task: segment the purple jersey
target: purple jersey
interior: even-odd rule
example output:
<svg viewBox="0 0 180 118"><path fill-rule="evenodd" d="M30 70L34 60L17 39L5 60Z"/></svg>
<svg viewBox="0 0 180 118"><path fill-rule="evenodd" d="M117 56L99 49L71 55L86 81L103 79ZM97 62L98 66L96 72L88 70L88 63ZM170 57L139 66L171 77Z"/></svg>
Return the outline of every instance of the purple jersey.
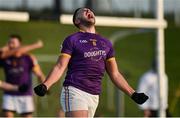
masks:
<svg viewBox="0 0 180 118"><path fill-rule="evenodd" d="M18 92L10 91L5 91L5 94L14 95L32 95L32 77L30 76L32 76L31 72L32 74L32 69L34 65L33 66L33 61L31 57L28 55L24 55L18 58L19 57L10 57L3 60L0 60L0 64L4 69L6 79L6 83L7 82L11 84L18 85L18 86L23 84L27 84L29 86L29 90L28 88L27 92L22 93L17 91Z"/></svg>
<svg viewBox="0 0 180 118"><path fill-rule="evenodd" d="M73 86L77 88L92 94L96 95L100 94L101 90L101 81L105 71L105 61L106 61L111 58L114 57L114 50L113 50L111 42L97 34L81 32L77 32L77 33L71 35L64 40L62 47L61 53L70 55L71 57L70 61L68 65L68 69L67 74L65 80L63 84L65 86Z"/></svg>

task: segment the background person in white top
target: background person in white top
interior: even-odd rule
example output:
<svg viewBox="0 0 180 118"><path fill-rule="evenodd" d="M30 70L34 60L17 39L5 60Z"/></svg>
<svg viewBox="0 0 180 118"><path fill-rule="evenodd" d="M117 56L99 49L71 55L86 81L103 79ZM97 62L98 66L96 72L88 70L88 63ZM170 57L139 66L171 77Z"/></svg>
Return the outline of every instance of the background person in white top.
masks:
<svg viewBox="0 0 180 118"><path fill-rule="evenodd" d="M149 99L144 104L140 105L140 107L144 112L144 117L154 117L158 116L159 103L158 86L158 77L156 69L156 62L154 61L152 65L152 68L144 74L143 75L140 79L138 88L138 92L142 92L142 91L149 96ZM168 105L168 82L167 75L163 75L165 76L162 79L163 87L162 85L164 99L163 104L163 109L166 110L166 116L169 116L168 109L167 111Z"/></svg>

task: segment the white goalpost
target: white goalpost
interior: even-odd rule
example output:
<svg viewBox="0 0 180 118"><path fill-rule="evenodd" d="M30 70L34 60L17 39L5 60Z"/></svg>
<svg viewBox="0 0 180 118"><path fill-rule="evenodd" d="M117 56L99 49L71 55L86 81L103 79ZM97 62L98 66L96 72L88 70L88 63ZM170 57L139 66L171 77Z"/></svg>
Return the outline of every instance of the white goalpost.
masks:
<svg viewBox="0 0 180 118"><path fill-rule="evenodd" d="M163 96L163 92L164 90L162 88L162 83L163 85L162 79L165 74L165 56L164 39L165 39L164 34L164 28L162 27L158 27L157 30L157 36L156 51L157 53L156 58L158 66L157 65L158 74L159 96L159 115L160 117L164 117L166 116L166 112L163 108L163 102L166 96ZM156 8L157 10L156 14L157 20L161 21L164 20L164 0L157 0L157 1L156 5L157 4Z"/></svg>
<svg viewBox="0 0 180 118"><path fill-rule="evenodd" d="M164 76L165 72L165 60L164 41L164 30L167 26L167 23L164 18L164 7L163 9L164 0L156 0L156 19L135 18L115 17L96 16L96 26L103 26L120 27L139 28L143 28L156 29L157 33L156 54L156 59L158 64L157 64L159 89L159 116L161 117L165 117L165 111L162 106L164 106L163 105L162 101L168 96L163 96L162 91L163 91L161 85L162 87L162 77ZM62 14L60 17L60 22L63 24L73 24L72 21L72 15Z"/></svg>
<svg viewBox="0 0 180 118"><path fill-rule="evenodd" d="M167 25L166 21L165 20L161 20L161 21L156 19L134 18L118 17L114 17L100 16L96 16L96 26L117 27L122 27L139 28L151 28L164 27L164 29ZM63 24L72 24L72 17L73 17L72 15L62 14L60 17L60 22Z"/></svg>

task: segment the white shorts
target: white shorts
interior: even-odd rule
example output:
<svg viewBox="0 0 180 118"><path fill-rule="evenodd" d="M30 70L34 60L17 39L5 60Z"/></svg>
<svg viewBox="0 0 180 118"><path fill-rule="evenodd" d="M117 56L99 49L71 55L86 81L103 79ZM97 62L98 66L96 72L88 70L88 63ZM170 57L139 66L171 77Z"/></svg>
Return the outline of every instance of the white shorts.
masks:
<svg viewBox="0 0 180 118"><path fill-rule="evenodd" d="M34 110L34 106L33 97L31 96L19 96L9 95L5 94L3 97L2 109L5 110L14 111L18 113L18 114L29 113L33 112Z"/></svg>
<svg viewBox="0 0 180 118"><path fill-rule="evenodd" d="M63 87L61 95L61 104L64 112L75 111L82 110L86 110L88 111L88 115L89 117L93 117L94 115L99 102L99 95L93 95L76 88L71 86L67 86L69 87Z"/></svg>

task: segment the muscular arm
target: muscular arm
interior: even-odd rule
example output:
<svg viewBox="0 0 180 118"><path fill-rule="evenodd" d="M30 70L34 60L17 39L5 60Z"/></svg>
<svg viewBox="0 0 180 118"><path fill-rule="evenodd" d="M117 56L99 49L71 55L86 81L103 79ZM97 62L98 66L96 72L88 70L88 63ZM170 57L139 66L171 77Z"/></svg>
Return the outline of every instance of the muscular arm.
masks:
<svg viewBox="0 0 180 118"><path fill-rule="evenodd" d="M61 55L58 60L56 64L48 75L46 79L43 83L44 83L44 86L45 84L48 90L52 85L58 81L63 74L69 62L70 58L70 56L67 56Z"/></svg>
<svg viewBox="0 0 180 118"><path fill-rule="evenodd" d="M114 84L120 89L128 95L130 96L136 91L130 86L129 85L120 72L119 72L115 58L112 58L112 59L106 62L106 68L107 72L111 79Z"/></svg>
<svg viewBox="0 0 180 118"><path fill-rule="evenodd" d="M0 58L3 59L8 58L10 56L14 56L12 55L19 56L25 53L33 50L39 48L41 48L43 45L42 41L36 41L38 42L28 45L19 47L19 48L11 50L9 50L7 46L1 49Z"/></svg>

